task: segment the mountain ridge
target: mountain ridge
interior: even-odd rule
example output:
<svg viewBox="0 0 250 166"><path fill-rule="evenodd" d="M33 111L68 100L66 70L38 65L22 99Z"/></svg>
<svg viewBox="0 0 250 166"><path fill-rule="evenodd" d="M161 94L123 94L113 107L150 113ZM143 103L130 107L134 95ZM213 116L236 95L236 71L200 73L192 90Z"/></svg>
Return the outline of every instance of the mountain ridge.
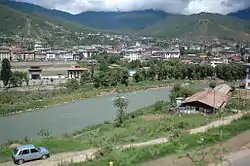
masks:
<svg viewBox="0 0 250 166"><path fill-rule="evenodd" d="M0 22L1 20L0 29L0 35L5 36L10 36L17 35L21 37L30 38L34 38L39 39L46 42L55 43L55 42L63 44L64 43L71 42L70 40L73 32L85 32L87 33L92 31L92 29L87 28L81 25L76 23L72 23L61 19L52 18L45 15L41 15L36 13L31 14L22 12L1 4L0 5Z"/></svg>
<svg viewBox="0 0 250 166"><path fill-rule="evenodd" d="M88 11L77 14L71 14L63 11L52 9L48 9L41 6L36 5L24 2L19 2L12 0L0 0L0 4L2 4L23 12L43 14L64 19L70 21L76 22L86 26L91 27L97 29L114 30L118 30L129 29L130 31L143 29L154 24L163 20L169 16L177 15L175 14L171 14L164 11L151 9L145 10L140 10L124 12L94 11ZM247 16L247 14L250 14L250 8L248 9L242 10L238 12L227 14L230 16L234 16L243 19L250 19L250 15Z"/></svg>
<svg viewBox="0 0 250 166"><path fill-rule="evenodd" d="M163 11L159 11L151 9L148 10L128 12L105 12L91 11L85 12L75 15L60 11L47 9L39 6L27 3L7 0L0 0L0 4L3 4L13 9L24 13L27 15L38 15L38 17L44 16L43 21L49 20L54 18L62 20L55 24L63 24L62 27L66 27L72 31L79 29L79 23L86 26L106 32L126 33L131 34L150 35L154 36L172 38L172 37L189 38L200 38L209 39L216 36L223 38L249 40L250 21L239 19L239 14L237 13L226 15L208 13L202 12L198 14L186 15L169 14ZM68 21L76 22L74 26L71 25L74 23L64 24Z"/></svg>
<svg viewBox="0 0 250 166"><path fill-rule="evenodd" d="M249 8L242 10L241 10L237 12L230 13L229 15L232 16L247 20L250 20L250 6Z"/></svg>
<svg viewBox="0 0 250 166"><path fill-rule="evenodd" d="M200 13L200 14L185 16L181 15L175 16L170 16L164 20L150 27L144 29L139 32L141 34L149 34L153 36L172 38L174 37L190 39L204 39L209 40L215 38L228 39L233 40L237 39L238 40L243 40L250 41L250 22L245 20L239 19L235 17L231 16L226 16L218 14Z"/></svg>

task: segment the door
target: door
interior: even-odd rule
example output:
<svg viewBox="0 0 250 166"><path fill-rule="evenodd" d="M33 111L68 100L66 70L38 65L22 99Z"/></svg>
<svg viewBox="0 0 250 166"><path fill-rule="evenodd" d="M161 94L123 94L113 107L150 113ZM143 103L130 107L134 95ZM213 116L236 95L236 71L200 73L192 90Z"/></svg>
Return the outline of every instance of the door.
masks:
<svg viewBox="0 0 250 166"><path fill-rule="evenodd" d="M30 154L30 150L28 149L24 149L26 150L22 150L21 154L20 152L20 157L18 158L25 160L23 161L27 161L32 160Z"/></svg>
<svg viewBox="0 0 250 166"><path fill-rule="evenodd" d="M32 159L37 159L41 158L40 152L36 149L35 148L30 150Z"/></svg>

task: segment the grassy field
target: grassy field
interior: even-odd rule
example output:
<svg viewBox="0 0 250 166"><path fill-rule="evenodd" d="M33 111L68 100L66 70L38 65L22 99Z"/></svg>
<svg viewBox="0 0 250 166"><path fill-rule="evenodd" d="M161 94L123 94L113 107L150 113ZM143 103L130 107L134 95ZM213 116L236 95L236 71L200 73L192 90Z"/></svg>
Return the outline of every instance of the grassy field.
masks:
<svg viewBox="0 0 250 166"><path fill-rule="evenodd" d="M181 149L188 151L193 150L201 146L210 146L222 142L226 141L232 137L249 130L250 126L250 116L248 114L242 118L228 125L217 128L212 129L205 133L199 134L189 135L185 135L179 139L174 142L169 142L164 144L146 147L140 148L135 148L124 150L114 150L106 151L106 153L101 156L98 156L96 160L91 161L83 163L79 163L71 164L71 166L105 166L111 161L113 161L115 166L122 166L137 165L141 163L159 158L168 155L177 153ZM196 142L202 138L204 138L203 145ZM223 135L224 136L220 137L220 131L223 131ZM180 147L185 145L185 149ZM179 143L176 145L176 141Z"/></svg>
<svg viewBox="0 0 250 166"><path fill-rule="evenodd" d="M83 150L87 148L96 147L101 147L107 144L110 145L120 145L130 143L146 141L156 138L165 137L169 136L171 128L177 128L183 131L189 129L204 125L214 120L218 119L218 115L204 116L200 114L178 116L174 115L171 116L166 113L171 104L167 102L162 102L161 106L157 103L151 106L138 110L133 113L127 115L124 122L123 127L117 128L113 126L113 123L109 122L105 122L104 124L96 125L84 128L82 131L78 131L71 135L66 135L62 138L43 137L39 140L33 140L27 137L26 141L13 141L8 144L4 145L0 148L0 162L2 162L10 160L11 144L21 144L32 143L36 145L42 145L46 147L53 153L54 153Z"/></svg>

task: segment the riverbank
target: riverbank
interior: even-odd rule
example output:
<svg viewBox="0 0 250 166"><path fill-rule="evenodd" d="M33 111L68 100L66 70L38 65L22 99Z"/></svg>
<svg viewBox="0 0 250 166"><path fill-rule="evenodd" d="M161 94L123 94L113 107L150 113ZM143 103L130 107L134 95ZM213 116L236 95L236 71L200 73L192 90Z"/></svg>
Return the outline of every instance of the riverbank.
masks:
<svg viewBox="0 0 250 166"><path fill-rule="evenodd" d="M48 107L52 107L64 103L68 103L73 101L85 99L94 97L99 96L107 95L116 94L124 92L128 92L153 89L167 87L171 87L180 82L176 80L170 80L166 81L151 81L136 83L130 83L129 86L120 85L116 87L104 88L94 88L93 85L87 85L80 89L74 92L70 91L70 92L64 89L60 89L48 91L41 90L32 92L8 92L8 94L1 94L2 97L0 107L0 116L7 116L15 114L20 113L35 111L41 108ZM194 81L181 81L181 83L198 84L209 84L210 80L198 80ZM223 81L217 80L218 83Z"/></svg>
<svg viewBox="0 0 250 166"><path fill-rule="evenodd" d="M66 135L61 138L51 138L50 133L45 130L41 133L43 133L39 139L35 140L27 136L24 141L12 141L7 144L1 146L0 151L0 162L2 162L10 160L10 155L11 149L14 145L19 144L27 144L31 143L40 146L44 146L48 148L52 154L60 153L62 152L77 151L95 147L102 147L106 144L113 145L121 145L129 143L133 143L145 141L161 137L167 137L170 133L173 126L182 130L186 130L204 125L218 119L218 115L204 116L200 114L184 115L180 117L175 115L172 116L167 114L167 110L171 105L167 102L163 102L160 106L159 103L153 105L136 111L132 113L128 114L124 123L124 127L118 128L114 127L113 123L107 121L103 124L90 126L85 128L81 131L76 132L71 135ZM225 116L229 115L227 112Z"/></svg>

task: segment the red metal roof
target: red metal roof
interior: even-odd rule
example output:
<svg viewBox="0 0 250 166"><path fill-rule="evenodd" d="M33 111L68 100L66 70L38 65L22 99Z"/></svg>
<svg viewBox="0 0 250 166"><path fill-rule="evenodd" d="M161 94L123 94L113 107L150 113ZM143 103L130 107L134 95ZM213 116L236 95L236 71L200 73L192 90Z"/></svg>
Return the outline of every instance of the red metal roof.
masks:
<svg viewBox="0 0 250 166"><path fill-rule="evenodd" d="M197 102L197 101L207 105L211 107L213 107L217 109L225 107L226 103L228 100L228 95L222 93L209 89L210 90L205 90L197 93L191 96L186 98L183 102L184 104L186 103ZM215 99L214 98L215 96ZM215 104L214 102L215 101Z"/></svg>

